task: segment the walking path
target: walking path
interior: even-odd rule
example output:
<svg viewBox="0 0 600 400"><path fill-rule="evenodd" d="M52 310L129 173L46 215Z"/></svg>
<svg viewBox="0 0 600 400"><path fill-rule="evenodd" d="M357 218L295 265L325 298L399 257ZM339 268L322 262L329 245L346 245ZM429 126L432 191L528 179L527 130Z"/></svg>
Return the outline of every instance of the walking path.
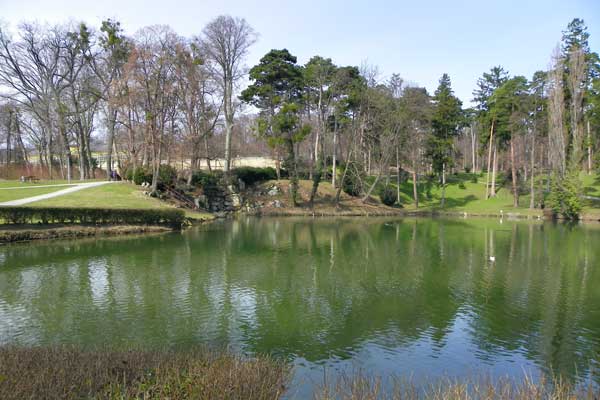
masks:
<svg viewBox="0 0 600 400"><path fill-rule="evenodd" d="M0 206L18 206L52 198L57 197L79 191L88 188L95 187L111 183L113 183L108 181L102 181L100 182L95 182L75 184L70 185L74 185L65 189L54 192L49 193L6 202L0 203ZM46 185L45 187L62 186L64 185ZM44 186L36 186L38 187L42 187Z"/></svg>
<svg viewBox="0 0 600 400"><path fill-rule="evenodd" d="M22 186L10 187L0 188L0 190L13 190L30 189L45 188L60 187L77 186L83 184L81 183L72 183L70 184L66 183L64 184L60 184L38 185L34 185Z"/></svg>

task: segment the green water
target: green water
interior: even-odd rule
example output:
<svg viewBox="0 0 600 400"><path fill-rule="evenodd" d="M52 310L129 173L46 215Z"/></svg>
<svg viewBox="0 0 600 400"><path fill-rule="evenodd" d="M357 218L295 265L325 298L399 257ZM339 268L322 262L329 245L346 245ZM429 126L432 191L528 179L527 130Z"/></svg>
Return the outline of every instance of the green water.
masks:
<svg viewBox="0 0 600 400"><path fill-rule="evenodd" d="M324 366L331 374L358 369L379 375L409 375L418 380L446 376L459 377L476 374L522 376L524 370L536 377L551 370L570 378L599 380L592 371L600 366L600 227L591 226L569 226L546 223L476 220L404 219L248 219L210 224L181 233L154 236L39 243L0 247L0 344L33 345L63 343L89 345L107 344L182 348L199 344L226 346L246 354L269 353L290 360L296 367L296 381L301 389L322 379Z"/></svg>

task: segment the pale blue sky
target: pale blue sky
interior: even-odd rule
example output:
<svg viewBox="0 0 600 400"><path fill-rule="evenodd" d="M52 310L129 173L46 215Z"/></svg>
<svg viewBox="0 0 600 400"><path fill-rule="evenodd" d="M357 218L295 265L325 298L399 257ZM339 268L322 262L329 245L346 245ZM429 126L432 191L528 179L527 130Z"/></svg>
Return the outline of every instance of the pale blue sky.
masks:
<svg viewBox="0 0 600 400"><path fill-rule="evenodd" d="M316 54L331 58L339 65L359 65L364 61L378 66L383 79L396 72L406 79L434 90L441 73L449 72L456 93L465 102L469 102L477 78L494 65L502 65L512 73L530 77L536 70L547 68L551 54L568 22L575 17L584 18L590 30L592 51L600 51L600 0L566 0L446 1L442 0L398 1L371 0L367 1L342 0L324 1L306 0L291 2L272 0L259 1L241 0L197 1L187 0L147 1L111 0L84 1L80 0L0 0L0 18L14 26L21 20L64 21L69 18L80 19L97 26L102 19L109 17L120 20L128 34L148 24L169 24L181 35L197 34L209 20L222 13L244 17L261 35L250 54L247 65L254 65L271 48L288 48L303 63Z"/></svg>

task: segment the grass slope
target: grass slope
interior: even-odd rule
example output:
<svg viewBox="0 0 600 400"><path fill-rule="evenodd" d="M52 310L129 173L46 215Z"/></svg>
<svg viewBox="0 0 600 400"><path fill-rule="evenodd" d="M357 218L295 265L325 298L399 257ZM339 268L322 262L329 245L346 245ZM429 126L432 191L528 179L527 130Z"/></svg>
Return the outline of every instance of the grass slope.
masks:
<svg viewBox="0 0 600 400"><path fill-rule="evenodd" d="M119 209L123 208L134 209L156 209L173 208L170 204L143 194L144 189L131 183L121 182L86 189L65 195L41 201L30 203L29 206L36 207L81 207L98 208ZM211 214L186 210L186 217L197 220L207 220L213 218Z"/></svg>
<svg viewBox="0 0 600 400"><path fill-rule="evenodd" d="M58 187L50 187L42 188L34 187L19 189L4 189L0 188L0 203L9 201L22 199L39 195L46 194L54 192L68 188L68 186L60 186Z"/></svg>

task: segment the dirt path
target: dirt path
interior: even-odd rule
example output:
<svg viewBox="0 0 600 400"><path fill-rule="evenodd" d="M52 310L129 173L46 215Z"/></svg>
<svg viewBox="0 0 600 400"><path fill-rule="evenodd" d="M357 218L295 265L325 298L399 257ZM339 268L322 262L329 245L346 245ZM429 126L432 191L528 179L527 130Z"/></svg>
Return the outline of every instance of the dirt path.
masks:
<svg viewBox="0 0 600 400"><path fill-rule="evenodd" d="M0 206L18 206L52 198L57 197L79 191L88 188L100 186L112 183L108 181L103 181L101 182L96 182L76 184L75 185L59 191L49 193L6 202L0 203ZM49 185L45 187L53 187L51 186ZM55 185L58 186L63 186L61 185Z"/></svg>

